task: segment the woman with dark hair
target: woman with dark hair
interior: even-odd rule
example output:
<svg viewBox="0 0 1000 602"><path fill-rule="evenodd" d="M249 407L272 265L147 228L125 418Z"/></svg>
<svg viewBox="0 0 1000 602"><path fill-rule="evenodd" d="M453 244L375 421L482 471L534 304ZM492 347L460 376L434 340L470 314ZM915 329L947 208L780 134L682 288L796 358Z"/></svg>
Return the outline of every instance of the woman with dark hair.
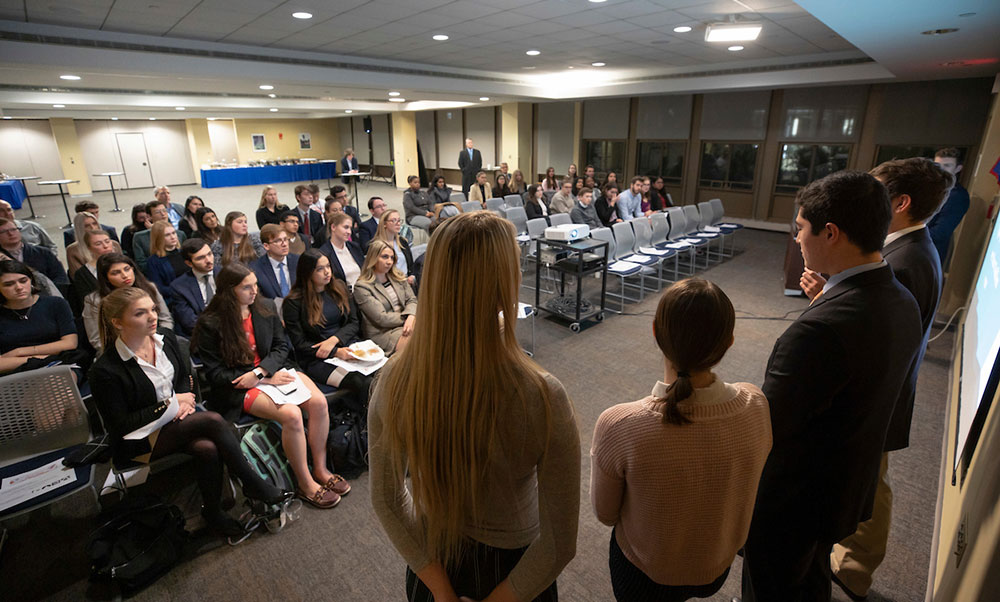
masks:
<svg viewBox="0 0 1000 602"><path fill-rule="evenodd" d="M500 172L495 179L495 185L493 189L493 198L502 198L507 195L513 194L506 176Z"/></svg>
<svg viewBox="0 0 1000 602"><path fill-rule="evenodd" d="M548 191L557 192L561 187L555 177L555 172L554 167L549 166L547 169L544 177L540 183L542 191L544 192Z"/></svg>
<svg viewBox="0 0 1000 602"><path fill-rule="evenodd" d="M199 223L196 216L198 210L204 207L204 202L198 195L190 195L185 201L183 214L178 224L178 229L185 234L186 238L191 238L198 229Z"/></svg>
<svg viewBox="0 0 1000 602"><path fill-rule="evenodd" d="M102 350L102 344L100 336L100 307L102 299L118 288L138 287L144 290L154 301L158 310L160 327L173 330L173 319L163 297L152 283L148 281L132 259L119 253L110 253L99 257L96 265L98 288L84 298L82 316L86 334L91 345L100 354Z"/></svg>
<svg viewBox="0 0 1000 602"><path fill-rule="evenodd" d="M657 211L663 210L673 206L665 189L664 179L659 176L653 178L650 193L650 203L652 208Z"/></svg>
<svg viewBox="0 0 1000 602"><path fill-rule="evenodd" d="M211 528L223 535L234 537L244 534L243 526L222 509L223 465L241 482L245 496L269 504L281 504L294 496L293 492L284 492L261 479L246 460L230 425L217 412L195 411L196 397L191 391L190 360L170 330L157 330L158 314L155 303L143 289L132 287L114 290L102 303L101 336L106 352L97 360L89 373L95 402L110 436L114 457L118 462L137 461L145 463L175 452L187 453L194 458L203 502L202 515ZM126 438L130 433L159 419L165 415L174 416L171 420L141 439Z"/></svg>
<svg viewBox="0 0 1000 602"><path fill-rule="evenodd" d="M548 217L550 212L545 200L540 186L533 185L528 187L525 197L524 209L528 219L533 219L541 217L545 218L548 223Z"/></svg>
<svg viewBox="0 0 1000 602"><path fill-rule="evenodd" d="M152 225L147 212L145 203L134 204L131 210L131 224L123 229L121 235L121 246L125 254L131 258L133 255L133 240L135 233L146 229Z"/></svg>
<svg viewBox="0 0 1000 602"><path fill-rule="evenodd" d="M452 192L451 188L447 186L446 181L443 175L437 175L434 178L428 190L428 195L430 198L432 206L437 204L450 202Z"/></svg>
<svg viewBox="0 0 1000 602"><path fill-rule="evenodd" d="M318 508L332 508L351 488L347 482L327 469L326 446L329 429L329 417L326 399L306 374L296 370L290 358L285 332L273 301L257 294L257 276L243 263L231 262L216 275L216 292L196 323L192 338L192 348L196 349L205 366L205 373L213 388L213 398L208 405L229 420L237 419L242 411L257 417L278 422L282 425L282 445L296 478L298 497ZM276 403L273 389L259 389L258 385L306 387L309 397L297 403ZM304 428L303 411L309 413L308 434ZM307 463L309 451L312 459L312 471Z"/></svg>
<svg viewBox="0 0 1000 602"><path fill-rule="evenodd" d="M203 207L196 212L196 221L198 228L195 234L207 242L210 246L220 238L223 230L218 220L217 215L211 208Z"/></svg>
<svg viewBox="0 0 1000 602"><path fill-rule="evenodd" d="M23 263L13 260L1 260L0 265L0 343L0 374L25 371L44 367L54 362L84 366L90 361L86 353L78 350L78 338L72 311L68 303L61 297L41 296L31 269Z"/></svg>
<svg viewBox="0 0 1000 602"><path fill-rule="evenodd" d="M609 563L614 594L618 600L682 600L711 597L724 585L734 557L747 538L758 485L772 442L769 404L758 386L747 383L728 384L711 372L734 342L735 311L729 299L717 285L703 279L686 279L675 284L662 295L653 323L653 335L664 357L664 376L643 400L611 406L601 414L595 427L592 446L591 495L595 514L600 522L614 527L610 540Z"/></svg>
<svg viewBox="0 0 1000 602"><path fill-rule="evenodd" d="M266 251L261 242L258 233L249 233L247 216L238 210L227 213L220 238L211 244L211 249L215 257L216 264L224 266L234 261L238 261L247 265L254 260L264 255Z"/></svg>
<svg viewBox="0 0 1000 602"><path fill-rule="evenodd" d="M616 187L620 189L620 185L618 184L617 175L615 171L609 171L604 182L601 187L603 188L610 184L614 183Z"/></svg>

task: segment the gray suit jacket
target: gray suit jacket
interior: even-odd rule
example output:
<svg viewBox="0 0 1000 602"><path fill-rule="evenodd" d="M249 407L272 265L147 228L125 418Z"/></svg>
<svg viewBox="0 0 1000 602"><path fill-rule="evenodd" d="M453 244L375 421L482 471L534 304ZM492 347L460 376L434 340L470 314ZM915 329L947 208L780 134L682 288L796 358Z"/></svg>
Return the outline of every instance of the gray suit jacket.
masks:
<svg viewBox="0 0 1000 602"><path fill-rule="evenodd" d="M416 314L417 299L410 285L406 281L400 282L390 279L391 285L403 307L403 311L397 311L386 294L382 285L377 282L368 282L358 281L353 290L354 297L363 317L362 322L362 333L365 338L369 338L388 353L394 350L396 344L402 333L402 327L407 317Z"/></svg>

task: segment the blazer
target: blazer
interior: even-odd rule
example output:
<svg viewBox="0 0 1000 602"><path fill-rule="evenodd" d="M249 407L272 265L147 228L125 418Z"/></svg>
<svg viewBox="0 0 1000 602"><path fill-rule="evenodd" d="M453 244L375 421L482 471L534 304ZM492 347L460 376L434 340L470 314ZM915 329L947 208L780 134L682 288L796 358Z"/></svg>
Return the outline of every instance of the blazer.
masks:
<svg viewBox="0 0 1000 602"><path fill-rule="evenodd" d="M281 297L280 286L269 259L269 255L265 253L264 255L251 262L249 266L257 276L258 282L258 287L260 294L269 299L273 299ZM288 281L288 286L291 287L294 283L299 255L289 254L286 257L286 274Z"/></svg>
<svg viewBox="0 0 1000 602"><path fill-rule="evenodd" d="M358 232L358 244L362 250L367 250L368 245L372 239L374 239L377 231L378 223L376 218L372 217L367 220L361 222Z"/></svg>
<svg viewBox="0 0 1000 602"><path fill-rule="evenodd" d="M64 243L64 247L67 247L76 241L74 228L70 228L63 231ZM101 229L108 233L109 237L115 242L120 242L118 235L114 227L102 224L100 224Z"/></svg>
<svg viewBox="0 0 1000 602"><path fill-rule="evenodd" d="M200 287L192 271L190 269L170 283L171 294L170 309L173 316L177 330L185 337L190 337L193 331L198 318L205 308L206 304L202 295ZM213 272L217 275L221 268L217 264Z"/></svg>
<svg viewBox="0 0 1000 602"><path fill-rule="evenodd" d="M463 185L466 181L473 182L477 173L482 170L482 157L479 149L472 149L472 155L471 160L467 148L463 148L460 152L458 160L458 166L463 175Z"/></svg>
<svg viewBox="0 0 1000 602"><path fill-rule="evenodd" d="M330 262L333 276L338 278L346 282L346 275L331 242L328 241L319 248L320 252L327 256ZM360 268L364 265L365 256L358 244L353 241L347 241L346 247Z"/></svg>
<svg viewBox="0 0 1000 602"><path fill-rule="evenodd" d="M397 311L386 294L383 285L377 282L366 282L359 280L354 288L353 294L359 308L364 317L362 328L363 336L370 339L388 353L393 351L402 331L402 327L407 317L416 314L418 300L408 282L400 282L390 279L389 281L403 307L402 311Z"/></svg>
<svg viewBox="0 0 1000 602"><path fill-rule="evenodd" d="M942 292L942 270L938 255L928 229L921 228L896 239L884 247L883 256L892 268L897 280L914 296L920 312L922 332L922 339L916 360L910 373L907 377L895 406L887 437L884 451L893 451L908 447L909 435L913 412L918 371L926 350L927 341Z"/></svg>
<svg viewBox="0 0 1000 602"><path fill-rule="evenodd" d="M342 178L342 183L347 184L350 182L350 176L345 175L350 171L358 171L358 163L356 155L349 161L345 155L339 162Z"/></svg>
<svg viewBox="0 0 1000 602"><path fill-rule="evenodd" d="M154 283L161 294L169 304L172 294L169 286L171 282L188 269L182 261L181 252L179 248L176 255L170 255L162 257L151 255L147 258L147 265L146 274L149 280ZM175 265L178 266L180 271L175 270Z"/></svg>
<svg viewBox="0 0 1000 602"><path fill-rule="evenodd" d="M165 409L157 398L153 385L134 358L124 361L117 350L113 349L97 358L90 370L88 376L93 396L104 425L111 437L111 444L115 460L120 462L128 460L152 451L148 438L139 440L124 440L125 435L155 420ZM163 350L174 369L173 389L175 393L191 393L191 364L189 356L179 344L173 332L161 328L158 332L163 336Z"/></svg>
<svg viewBox="0 0 1000 602"><path fill-rule="evenodd" d="M961 222L970 206L970 197L968 192L960 183L956 182L945 202L927 224L931 238L938 252L942 266L947 261L951 238L954 231Z"/></svg>
<svg viewBox="0 0 1000 602"><path fill-rule="evenodd" d="M846 278L815 300L776 341L767 366L762 389L770 405L773 446L762 473L747 549L756 541L770 541L792 531L809 540L832 544L855 532L858 524L870 518L885 438L896 400L918 352L922 335L918 307L912 295L896 280L890 267L884 266Z"/></svg>
<svg viewBox="0 0 1000 602"><path fill-rule="evenodd" d="M283 213L288 211L288 207L282 204L276 204L274 212L270 211L266 206L258 208L255 215L255 219L259 229L268 224L280 225L280 218Z"/></svg>
<svg viewBox="0 0 1000 602"><path fill-rule="evenodd" d="M305 242L313 248L317 248L322 245L325 238L325 223L322 213L310 208L309 219L310 232L305 231L306 224L301 212L297 206L294 209L299 219L299 233L304 236Z"/></svg>
<svg viewBox="0 0 1000 602"><path fill-rule="evenodd" d="M100 319L100 310L102 299L97 289L83 298L83 307L81 316L86 336L93 349L100 353L102 352L102 347L99 329ZM174 327L174 321L162 294L154 287L155 296L153 300L156 305L159 319L158 328L172 331Z"/></svg>
<svg viewBox="0 0 1000 602"><path fill-rule="evenodd" d="M204 317L199 326L197 352L205 367L205 374L212 387L212 398L206 401L206 407L220 413L228 420L233 421L240 415L246 390L234 388L232 381L255 367L250 363L232 366L225 364L219 351L221 337L226 336L242 336L242 333L220 333L218 321L211 317ZM294 364L289 357L289 347L281 321L274 302L268 299L261 299L257 302L271 315L261 315L257 308L251 306L251 316L258 353L261 359L259 366L270 375L283 368L295 368Z"/></svg>
<svg viewBox="0 0 1000 602"><path fill-rule="evenodd" d="M524 207L526 215L529 220L544 217L548 222L548 215L550 212L543 196L537 203L532 201L524 201ZM546 214L543 215L540 205L545 204Z"/></svg>
<svg viewBox="0 0 1000 602"><path fill-rule="evenodd" d="M493 198L492 187L489 182L484 183L485 199L480 191L478 183L474 182L470 185L468 201L477 201L484 204L487 199Z"/></svg>
<svg viewBox="0 0 1000 602"><path fill-rule="evenodd" d="M40 246L27 244L23 244L22 251L22 255L23 263L47 276L56 285L64 288L68 286L70 282L66 272L56 256L45 248Z"/></svg>
<svg viewBox="0 0 1000 602"><path fill-rule="evenodd" d="M314 363L324 361L316 357L315 350L312 345L319 343L327 338L322 335L320 327L309 324L308 309L303 303L301 298L293 298L289 297L282 303L282 313L285 323L288 338L291 342L296 359L305 368ZM335 327L334 335L338 337L339 341L334 350L358 342L360 333L360 315L353 297L349 295L349 307L348 314L341 313L328 327Z"/></svg>

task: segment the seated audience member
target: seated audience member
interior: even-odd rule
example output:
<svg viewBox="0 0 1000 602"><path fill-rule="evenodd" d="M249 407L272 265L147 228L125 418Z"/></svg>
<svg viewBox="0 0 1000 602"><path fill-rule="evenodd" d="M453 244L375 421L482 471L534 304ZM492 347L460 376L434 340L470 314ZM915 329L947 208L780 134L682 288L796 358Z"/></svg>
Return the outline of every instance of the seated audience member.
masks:
<svg viewBox="0 0 1000 602"><path fill-rule="evenodd" d="M561 384L524 354L512 328L502 328L497 315L515 316L518 305L519 255L513 224L491 212L475 211L448 220L438 227L429 244L427 266L412 340L384 367L373 392L369 418L370 479L373 508L384 530L407 564L406 596L409 601L454 600L461 595L478 600L557 600L555 579L575 554L579 516L580 437L572 406Z"/></svg>
<svg viewBox="0 0 1000 602"><path fill-rule="evenodd" d="M524 178L522 171L518 169L519 170L514 170L511 180L510 185L511 194L523 195L527 189L527 183Z"/></svg>
<svg viewBox="0 0 1000 602"><path fill-rule="evenodd" d="M601 193L600 189L596 183L596 179L592 176L584 176L580 182L580 188L590 188L592 191L592 201L596 201L600 197Z"/></svg>
<svg viewBox="0 0 1000 602"><path fill-rule="evenodd" d="M326 359L335 357L345 360L353 359L346 348L359 341L361 315L355 302L343 281L332 276L329 259L317 250L312 250L300 257L295 285L283 304L282 311L289 337L301 365L313 380L350 392L347 408L363 416L367 415L368 395L372 378L326 363Z"/></svg>
<svg viewBox="0 0 1000 602"><path fill-rule="evenodd" d="M190 195L185 201L183 214L177 229L185 234L185 238L191 238L199 229L199 223L197 219L197 211L205 206L202 198L196 195Z"/></svg>
<svg viewBox="0 0 1000 602"><path fill-rule="evenodd" d="M760 475L772 443L767 400L757 386L747 383L728 384L711 372L734 342L735 311L729 299L714 283L699 279L685 279L670 287L660 298L653 323L653 336L664 357L663 379L655 384L650 395L638 401L611 406L601 414L595 427L592 446L591 491L593 509L599 521L612 527L609 558L612 585L616 600L681 600L712 597L726 581L733 559L747 537ZM712 441L713 454L705 455L705 441Z"/></svg>
<svg viewBox="0 0 1000 602"><path fill-rule="evenodd" d="M551 213L571 213L576 200L572 192L572 184L569 177L563 180L560 190L551 199L549 205L549 209Z"/></svg>
<svg viewBox="0 0 1000 602"><path fill-rule="evenodd" d="M202 239L206 244L210 245L220 239L223 229L219 222L217 215L211 208L203 207L196 212L196 220L198 227L194 235Z"/></svg>
<svg viewBox="0 0 1000 602"><path fill-rule="evenodd" d="M279 224L281 216L285 211L288 211L288 207L278 202L278 194L275 186L266 186L262 191L261 197L256 214L256 221L258 229L262 229L266 224Z"/></svg>
<svg viewBox="0 0 1000 602"><path fill-rule="evenodd" d="M662 209L662 207L658 208L652 204L650 191L651 189L650 178L643 176L640 191L641 196L640 209L644 216L648 217L655 211Z"/></svg>
<svg viewBox="0 0 1000 602"><path fill-rule="evenodd" d="M324 220L323 214L313 207L314 198L308 187L304 185L297 185L293 191L297 202L295 209L299 219L299 233L306 246L311 248L319 246L323 242Z"/></svg>
<svg viewBox="0 0 1000 602"><path fill-rule="evenodd" d="M55 362L85 366L89 359L86 353L78 350L78 338L73 315L69 304L61 297L42 296L32 272L27 265L19 261L5 259L0 261L0 293L3 302L0 308L0 375L41 368ZM2 227L14 227L12 222L3 220L8 224Z"/></svg>
<svg viewBox="0 0 1000 602"><path fill-rule="evenodd" d="M611 183L605 186L604 194L594 203L597 214L604 226L610 227L614 224L622 221L617 212L617 205L619 197L617 184Z"/></svg>
<svg viewBox="0 0 1000 602"><path fill-rule="evenodd" d="M314 183L307 185L314 200L314 206L317 210L322 211L322 196L320 187ZM346 206L349 202L346 193L346 188L345 191L345 196L340 200L342 204ZM336 186L331 189L331 195L336 198L339 196L332 192Z"/></svg>
<svg viewBox="0 0 1000 602"><path fill-rule="evenodd" d="M425 229L429 227L430 221L434 216L432 208L432 202L427 193L420 189L420 180L418 176L412 175L407 178L409 187L403 194L403 203L405 215L407 223L414 227Z"/></svg>
<svg viewBox="0 0 1000 602"><path fill-rule="evenodd" d="M609 171L607 175L603 185L605 186L612 183L618 184L616 171Z"/></svg>
<svg viewBox="0 0 1000 602"><path fill-rule="evenodd" d="M69 287L69 280L65 270L55 255L43 247L24 243L21 237L21 232L17 227L14 221L4 218L0 218L0 249L5 257L24 263L34 270L44 275L63 291Z"/></svg>
<svg viewBox="0 0 1000 602"><path fill-rule="evenodd" d="M146 271L146 265L150 251L150 237L152 224L161 221L170 221L173 225L173 221L168 218L168 211L169 203L161 200L155 200L147 204L147 211L151 223L146 230L140 231L135 233L133 239L133 250L136 263L142 271ZM183 232L178 232L178 239L182 243L186 238Z"/></svg>
<svg viewBox="0 0 1000 602"><path fill-rule="evenodd" d="M150 255L147 261L147 267L146 274L151 282L153 282L166 300L171 300L170 283L188 269L184 262L184 258L180 250L180 244L176 230L166 220L152 225L150 239Z"/></svg>
<svg viewBox="0 0 1000 602"><path fill-rule="evenodd" d="M485 201L493 197L492 187L488 181L485 171L481 171L476 174L476 179L470 188L468 200L479 202L485 210Z"/></svg>
<svg viewBox="0 0 1000 602"><path fill-rule="evenodd" d="M196 238L184 242L181 246L181 253L185 263L190 270L177 277L170 285L171 295L170 307L176 322L178 332L185 337L190 337L194 329L197 319L213 296L215 291L215 278L220 266L216 265L210 246L202 239Z"/></svg>
<svg viewBox="0 0 1000 602"><path fill-rule="evenodd" d="M133 205L131 212L131 224L122 229L120 244L124 254L130 257L134 257L133 245L134 235L138 232L145 230L153 223L149 220L145 202Z"/></svg>
<svg viewBox="0 0 1000 602"><path fill-rule="evenodd" d="M291 254L300 255L308 248L306 244L303 240L299 232L299 220L298 213L292 209L282 214L280 224L288 236L289 240L289 251Z"/></svg>
<svg viewBox="0 0 1000 602"><path fill-rule="evenodd" d="M358 242L362 250L366 249L369 242L375 237L379 224L380 219L387 209L387 205L381 197L374 196L369 199L367 205L371 215L370 219L363 221L358 231Z"/></svg>
<svg viewBox="0 0 1000 602"><path fill-rule="evenodd" d="M558 191L561 187L556 179L554 167L548 167L544 177L540 183L543 192L551 191L554 192Z"/></svg>
<svg viewBox="0 0 1000 602"><path fill-rule="evenodd" d="M260 233L260 239L266 251L264 255L251 262L250 266L257 277L259 294L269 299L282 298L286 297L295 279L298 255L289 254L288 236L284 229L274 224L266 224Z"/></svg>
<svg viewBox="0 0 1000 602"><path fill-rule="evenodd" d="M642 176L636 176L632 178L629 189L619 194L617 205L618 213L619 217L624 221L628 221L637 217L645 216L641 209L643 178Z"/></svg>
<svg viewBox="0 0 1000 602"><path fill-rule="evenodd" d="M90 199L77 202L74 206L74 214L88 213L99 221L99 216L100 208L98 204ZM76 228L63 230L64 243L64 247L67 247L78 240L77 235ZM119 241L117 233L113 227L108 225L99 224L99 227L108 233L110 238L115 242Z"/></svg>
<svg viewBox="0 0 1000 602"><path fill-rule="evenodd" d="M451 195L453 191L446 183L445 177L442 175L435 176L427 193L430 201L430 206L434 206L438 204L451 202ZM423 213L426 217L426 212ZM407 218L410 216L407 213Z"/></svg>
<svg viewBox="0 0 1000 602"><path fill-rule="evenodd" d="M416 282L413 269L414 262L409 243L400 234L403 223L398 211L390 210L383 213L383 219L379 225L376 238L390 245L394 250L398 259L396 267L406 278L410 285L416 287Z"/></svg>
<svg viewBox="0 0 1000 602"><path fill-rule="evenodd" d="M577 180L581 177L578 174L577 168L575 164L570 164L567 170L567 176L561 181L564 182L568 181L572 184L570 185L575 188ZM561 189L561 183L560 186Z"/></svg>
<svg viewBox="0 0 1000 602"><path fill-rule="evenodd" d="M21 234L21 239L27 244L36 246L40 246L48 250L54 255L58 256L58 248L45 229L34 221L15 219L14 211L11 205L5 200L0 199L0 218L9 220L15 224Z"/></svg>
<svg viewBox="0 0 1000 602"><path fill-rule="evenodd" d="M341 205L343 212L351 216L353 221L352 231L355 235L353 239L357 240L357 233L361 226L361 222L360 215L357 208L352 205L347 190L344 186L336 185L331 188L331 193L327 198L328 204L331 197ZM316 245L317 247L322 245Z"/></svg>
<svg viewBox="0 0 1000 602"><path fill-rule="evenodd" d="M177 203L171 202L171 195L169 187L165 186L158 186L155 190L155 198L165 206L167 213L167 218L175 228L178 228L184 212L184 207Z"/></svg>
<svg viewBox="0 0 1000 602"><path fill-rule="evenodd" d="M508 162L501 162L499 169L498 175L503 175L508 185L510 184L512 179L512 175L509 170Z"/></svg>
<svg viewBox="0 0 1000 602"><path fill-rule="evenodd" d="M587 225L592 229L601 228L603 224L600 219L592 202L592 197L593 191L589 188L581 188L576 203L570 213L572 223L583 224Z"/></svg>
<svg viewBox="0 0 1000 602"><path fill-rule="evenodd" d="M67 274L71 281L76 272L91 259L88 251L84 243L78 242L83 240L83 236L87 231L96 230L108 231L101 227L96 217L88 213L77 213L74 217L73 222L76 233L75 240L66 247L67 265ZM121 246L116 242L112 241L115 252L121 252Z"/></svg>
<svg viewBox="0 0 1000 602"><path fill-rule="evenodd" d="M492 198L502 198L513 193L509 185L508 179L503 173L496 175L495 184L492 193Z"/></svg>
<svg viewBox="0 0 1000 602"><path fill-rule="evenodd" d="M294 495L290 492L284 492L261 479L245 458L231 426L218 413L195 410L196 399L191 387L190 359L180 346L173 331L157 329L158 317L155 303L142 289L127 288L114 291L102 302L101 333L104 347L110 351L101 355L89 373L95 402L110 436L114 457L117 462L150 462L169 454L179 452L191 455L198 473L198 484L203 503L202 514L209 526L221 535L238 536L244 533L243 526L222 509L223 466L242 483L244 496L270 504L280 504ZM139 439L125 439L128 434L162 417L166 413L174 418L146 437Z"/></svg>
<svg viewBox="0 0 1000 602"><path fill-rule="evenodd" d="M668 193L665 188L665 183L662 177L658 176L652 179L652 183L650 191L650 203L652 208L656 211L661 211L673 206Z"/></svg>
<svg viewBox="0 0 1000 602"><path fill-rule="evenodd" d="M341 213L333 215L328 224L328 235L329 239L319 250L329 258L334 277L345 281L350 289L352 288L360 274L360 269L364 262L364 254L356 243L350 240L352 220L347 214Z"/></svg>
<svg viewBox="0 0 1000 602"><path fill-rule="evenodd" d="M105 230L89 230L84 233L83 242L88 252L90 260L82 268L77 270L72 280L77 304L88 295L97 290L98 285L97 276L97 261L99 257L110 253L119 252Z"/></svg>
<svg viewBox="0 0 1000 602"><path fill-rule="evenodd" d="M87 338L93 348L100 354L102 350L102 343L100 335L100 306L103 299L116 289L133 287L142 289L155 301L159 317L159 324L161 328L173 329L173 319L163 297L152 283L148 281L132 259L119 253L109 253L98 258L96 267L98 284L97 289L84 298L82 317Z"/></svg>
<svg viewBox="0 0 1000 602"><path fill-rule="evenodd" d="M280 317L273 302L257 294L255 274L242 263L233 262L219 271L217 292L198 320L192 340L192 348L197 350L213 390L213 397L207 405L230 421L236 419L241 412L281 423L283 448L296 478L298 496L317 508L332 508L350 489L350 484L327 470L326 445L329 432L329 417L326 399L306 373L295 370ZM301 405L276 403L259 385L285 385L295 382L297 377L311 395ZM303 426L303 411L308 412L308 435ZM307 462L307 442L312 458L312 472Z"/></svg>
<svg viewBox="0 0 1000 602"><path fill-rule="evenodd" d="M585 181L588 177L596 181L596 172L594 166L589 164L585 166L585 169L582 177Z"/></svg>
<svg viewBox="0 0 1000 602"><path fill-rule="evenodd" d="M389 354L404 348L413 330L418 300L405 274L396 267L397 254L393 247L381 240L377 239L370 245L361 274L353 292L355 301L364 318L362 322L362 336L373 341Z"/></svg>
<svg viewBox="0 0 1000 602"><path fill-rule="evenodd" d="M227 214L220 239L211 244L216 263L223 267L234 261L238 261L247 265L260 256L264 255L265 251L258 233L249 233L247 216L243 213L238 211L232 211Z"/></svg>
<svg viewBox="0 0 1000 602"><path fill-rule="evenodd" d="M524 207L528 220L543 217L548 223L549 209L539 184L529 186L525 195L525 202Z"/></svg>

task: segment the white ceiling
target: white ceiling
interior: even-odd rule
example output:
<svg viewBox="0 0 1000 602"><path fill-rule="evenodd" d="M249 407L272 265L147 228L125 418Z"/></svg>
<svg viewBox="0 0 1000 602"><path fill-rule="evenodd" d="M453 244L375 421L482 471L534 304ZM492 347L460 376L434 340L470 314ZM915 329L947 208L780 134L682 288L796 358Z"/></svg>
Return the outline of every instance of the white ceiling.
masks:
<svg viewBox="0 0 1000 602"><path fill-rule="evenodd" d="M179 116L172 107L186 106L185 116L339 116L349 109L364 113L514 101L753 88L985 75L996 72L996 64L981 63L955 70L927 59L926 54L938 55L945 43L959 54L1000 56L995 35L971 36L973 23L983 30L1000 26L1000 2L988 0L911 1L896 19L888 7L899 3L849 0L675 0L449 0L0 0L0 103L5 115L97 117L134 110L136 116ZM703 41L705 24L734 17L763 22L762 36L737 53ZM960 18L964 30L927 45L913 26L936 28ZM25 34L93 41L96 48L78 42L36 43ZM388 104L387 90L399 90L408 103ZM293 19L290 14L301 9L315 14L311 20ZM274 85L275 100L257 88L262 82ZM57 79L64 72L83 77L74 83ZM129 43L158 48L134 51L120 46ZM673 33L677 25L692 26L690 34ZM451 36L445 43L430 39L437 32ZM978 12L980 16L957 18L958 12ZM541 50L539 57L524 55L528 48ZM589 67L594 60L608 63L604 68Z"/></svg>

